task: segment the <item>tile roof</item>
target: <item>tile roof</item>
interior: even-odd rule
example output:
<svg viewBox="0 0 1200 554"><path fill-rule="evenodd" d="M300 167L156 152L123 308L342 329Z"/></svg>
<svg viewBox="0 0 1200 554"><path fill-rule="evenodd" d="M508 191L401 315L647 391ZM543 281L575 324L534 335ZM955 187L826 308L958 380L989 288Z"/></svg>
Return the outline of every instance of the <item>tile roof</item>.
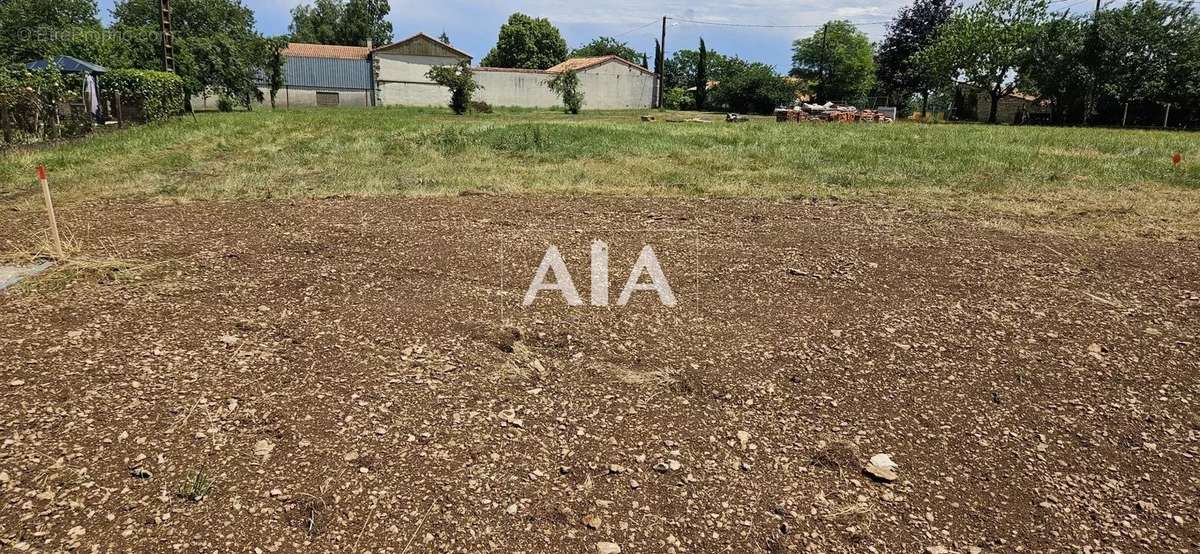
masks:
<svg viewBox="0 0 1200 554"><path fill-rule="evenodd" d="M330 45L303 43L290 43L283 51L284 56L293 57L323 58L340 59L367 59L370 49L363 47Z"/></svg>
<svg viewBox="0 0 1200 554"><path fill-rule="evenodd" d="M647 73L653 73L639 65L630 62L616 55L609 55L605 56L572 58L545 70L551 73L558 73L566 71L583 71L610 61L614 61Z"/></svg>

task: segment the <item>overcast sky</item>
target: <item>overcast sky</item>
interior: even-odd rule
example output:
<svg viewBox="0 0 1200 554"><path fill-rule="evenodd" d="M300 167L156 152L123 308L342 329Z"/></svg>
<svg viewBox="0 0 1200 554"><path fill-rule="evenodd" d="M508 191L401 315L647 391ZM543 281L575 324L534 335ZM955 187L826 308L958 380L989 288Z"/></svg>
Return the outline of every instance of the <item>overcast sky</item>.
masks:
<svg viewBox="0 0 1200 554"><path fill-rule="evenodd" d="M397 40L421 31L435 36L445 30L454 45L474 55L477 64L495 43L499 27L511 13L518 11L535 17L546 17L561 30L570 47L574 48L598 36L615 36L653 57L653 40L660 33L662 16L713 22L768 25L819 25L830 19L846 19L856 22L875 22L888 20L907 2L903 0L694 0L690 1L672 0L657 2L642 0L504 0L482 1L456 0L391 0L391 20ZM810 28L761 28L703 25L680 21L668 21L667 54L682 48L695 48L702 35L709 49L773 65L782 72L790 69L790 41L814 33ZM306 0L241 0L254 11L259 31L266 35L285 34L290 20L290 9ZM877 24L860 27L875 41L881 37L884 26ZM107 22L114 0L100 0L101 11Z"/></svg>

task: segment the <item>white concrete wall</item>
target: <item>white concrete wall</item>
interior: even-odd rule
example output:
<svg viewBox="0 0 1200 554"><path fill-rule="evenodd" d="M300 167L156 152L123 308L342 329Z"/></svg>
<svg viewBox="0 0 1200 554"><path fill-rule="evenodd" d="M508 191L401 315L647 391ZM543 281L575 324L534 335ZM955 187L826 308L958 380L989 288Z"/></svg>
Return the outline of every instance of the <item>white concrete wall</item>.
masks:
<svg viewBox="0 0 1200 554"><path fill-rule="evenodd" d="M364 107L370 105L369 91L357 89L319 89L286 87L277 91L276 100L276 105L279 109L291 107L317 107L316 92L339 92L339 107ZM192 96L193 111L216 111L218 107L219 95L198 96ZM270 102L269 89L265 87L258 87L263 96L263 102L255 102L254 108L270 108Z"/></svg>
<svg viewBox="0 0 1200 554"><path fill-rule="evenodd" d="M648 108L652 105L655 79L653 75L615 61L611 61L579 73L581 88L584 93L584 109L611 109Z"/></svg>
<svg viewBox="0 0 1200 554"><path fill-rule="evenodd" d="M397 54L378 52L375 56L378 69L377 80L382 83L387 82L405 82L426 83L430 82L426 74L432 66L443 65L452 65L459 62L459 58L448 56L424 56Z"/></svg>
<svg viewBox="0 0 1200 554"><path fill-rule="evenodd" d="M376 54L378 69L378 105L443 106L449 103L449 91L432 83L424 76L431 66L458 63L458 58L391 54L381 52ZM585 100L584 109L608 109L649 108L653 102L654 76L618 62L610 62L578 73ZM474 78L482 87L473 98L495 106L550 108L561 106L561 99L544 84L555 74L529 71L498 71L477 67Z"/></svg>
<svg viewBox="0 0 1200 554"><path fill-rule="evenodd" d="M555 75L541 72L493 71L482 68L475 71L475 80L483 88L475 93L474 99L483 101L493 106L549 108L561 105L561 99L544 84Z"/></svg>
<svg viewBox="0 0 1200 554"><path fill-rule="evenodd" d="M431 83L391 82L380 82L378 92L378 105L385 106L447 106L450 100L449 90L443 86Z"/></svg>

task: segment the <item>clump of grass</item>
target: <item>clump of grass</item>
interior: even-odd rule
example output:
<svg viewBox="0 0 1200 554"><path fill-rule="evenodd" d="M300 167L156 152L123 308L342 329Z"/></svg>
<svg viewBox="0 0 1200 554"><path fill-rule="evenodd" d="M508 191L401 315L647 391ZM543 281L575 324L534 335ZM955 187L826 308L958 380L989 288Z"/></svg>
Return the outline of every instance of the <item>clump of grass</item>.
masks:
<svg viewBox="0 0 1200 554"><path fill-rule="evenodd" d="M851 441L831 439L818 441L818 449L811 457L812 465L823 468L841 471L850 471L858 468L860 453L858 446Z"/></svg>
<svg viewBox="0 0 1200 554"><path fill-rule="evenodd" d="M212 480L204 468L201 468L189 473L186 481L182 483L176 495L192 502L199 502L209 495L214 485Z"/></svg>

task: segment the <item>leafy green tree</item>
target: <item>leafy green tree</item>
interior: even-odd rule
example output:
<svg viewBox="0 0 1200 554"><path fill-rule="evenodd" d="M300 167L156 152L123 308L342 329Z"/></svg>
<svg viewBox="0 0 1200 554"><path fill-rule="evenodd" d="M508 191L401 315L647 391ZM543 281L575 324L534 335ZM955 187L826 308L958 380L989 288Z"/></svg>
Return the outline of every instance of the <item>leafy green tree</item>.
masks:
<svg viewBox="0 0 1200 554"><path fill-rule="evenodd" d="M1196 66L1195 60L1188 60L1200 26L1196 22L1196 16L1190 5L1169 4L1153 0L1143 0L1099 13L1097 19L1100 50L1098 79L1102 90L1125 105L1121 123L1126 123L1128 103L1143 100L1167 103L1187 96L1188 81L1195 77L1186 74L1186 68Z"/></svg>
<svg viewBox="0 0 1200 554"><path fill-rule="evenodd" d="M694 95L696 109L702 111L706 109L707 105L708 83L709 82L707 70L707 50L703 37L700 40L694 85L695 89Z"/></svg>
<svg viewBox="0 0 1200 554"><path fill-rule="evenodd" d="M365 46L370 43L376 46L386 45L392 42L393 34L393 28L391 22L387 21L386 17L390 11L389 0L348 0L343 15L340 26L340 36L341 44L355 46Z"/></svg>
<svg viewBox="0 0 1200 554"><path fill-rule="evenodd" d="M0 52L0 64L23 63L37 59L59 55L67 55L102 64L114 64L120 60L111 43L111 36L100 24L96 0L1 0L0 5Z"/></svg>
<svg viewBox="0 0 1200 554"><path fill-rule="evenodd" d="M875 65L871 43L868 38L849 21L839 20L827 23L811 37L797 39L793 44L793 76L816 80L817 84L817 95L819 100L856 100L862 98L873 88L875 81Z"/></svg>
<svg viewBox="0 0 1200 554"><path fill-rule="evenodd" d="M444 44L449 45L451 45L451 41L449 37L445 31L444 31L439 35L438 40Z"/></svg>
<svg viewBox="0 0 1200 554"><path fill-rule="evenodd" d="M727 75L713 91L713 101L725 109L739 113L771 113L776 107L794 101L796 93L796 85L785 77L778 74L773 67L762 63L748 63L739 71L734 71Z"/></svg>
<svg viewBox="0 0 1200 554"><path fill-rule="evenodd" d="M172 0L176 73L183 79L185 89L189 96L208 91L236 98L247 107L258 92L254 82L254 70L264 65L262 39L255 30L253 12L236 0ZM114 30L125 40L131 66L143 69L161 69L161 50L158 35L160 11L160 0L120 0L114 10Z"/></svg>
<svg viewBox="0 0 1200 554"><path fill-rule="evenodd" d="M667 88L688 88L694 86L696 79L696 72L699 59L699 50L683 49L675 52L671 58L664 60L664 78ZM746 63L734 56L725 56L712 49L706 49L706 70L708 81L721 81L730 71L740 71Z"/></svg>
<svg viewBox="0 0 1200 554"><path fill-rule="evenodd" d="M1064 15L1042 25L1032 46L1031 56L1034 61L1025 68L1023 80L1025 92L1038 95L1051 103L1051 118L1056 124L1063 121L1065 111L1076 107L1083 108L1091 75L1085 62L1087 42L1090 23Z"/></svg>
<svg viewBox="0 0 1200 554"><path fill-rule="evenodd" d="M284 66L286 61L282 51L287 47L288 38L284 36L266 38L263 45L267 51L265 55L266 61L265 73L267 78L271 108L275 110L276 104L277 92L285 86Z"/></svg>
<svg viewBox="0 0 1200 554"><path fill-rule="evenodd" d="M462 115L468 111L474 92L482 88L474 79L473 71L466 60L454 65L438 66L432 67L425 76L433 82L446 87L450 90L451 98L449 106L455 114Z"/></svg>
<svg viewBox="0 0 1200 554"><path fill-rule="evenodd" d="M292 21L288 29L294 42L359 46L365 46L369 42L375 45L383 45L392 42L393 26L385 17L391 11L387 0L314 0L312 5L299 5L292 9Z"/></svg>
<svg viewBox="0 0 1200 554"><path fill-rule="evenodd" d="M926 60L939 67L951 68L970 84L986 92L990 97L989 123L995 123L999 100L1019 88L1030 64L1034 62L1033 53L1042 25L1047 17L1047 0L982 0L977 4L956 12L941 28L937 39L925 52Z"/></svg>
<svg viewBox="0 0 1200 554"><path fill-rule="evenodd" d="M322 44L339 44L342 36L341 25L345 10L345 4L340 0L316 0L311 4L302 4L295 7L291 10L292 21L289 27L289 33L293 42Z"/></svg>
<svg viewBox="0 0 1200 554"><path fill-rule="evenodd" d="M558 74L547 82L547 86L553 91L559 95L562 101L566 112L572 114L578 114L582 107L584 100L583 92L579 90L580 86L579 78L575 71L569 70Z"/></svg>
<svg viewBox="0 0 1200 554"><path fill-rule="evenodd" d="M615 38L602 36L595 39L581 47L571 52L570 57L597 57L602 56L615 55L635 64L643 62L644 55L639 53L624 42L619 41Z"/></svg>
<svg viewBox="0 0 1200 554"><path fill-rule="evenodd" d="M501 67L531 69L546 69L564 61L568 51L566 42L558 29L545 18L535 18L519 13L514 13L500 29L497 44L480 63L486 67Z"/></svg>
<svg viewBox="0 0 1200 554"><path fill-rule="evenodd" d="M876 76L880 87L894 105L905 105L912 94L921 95L922 117L927 110L929 97L932 91L940 87L947 80L945 75L933 69L917 55L935 40L937 30L953 13L957 0L917 0L910 6L903 8L888 26L887 34L876 56Z"/></svg>

